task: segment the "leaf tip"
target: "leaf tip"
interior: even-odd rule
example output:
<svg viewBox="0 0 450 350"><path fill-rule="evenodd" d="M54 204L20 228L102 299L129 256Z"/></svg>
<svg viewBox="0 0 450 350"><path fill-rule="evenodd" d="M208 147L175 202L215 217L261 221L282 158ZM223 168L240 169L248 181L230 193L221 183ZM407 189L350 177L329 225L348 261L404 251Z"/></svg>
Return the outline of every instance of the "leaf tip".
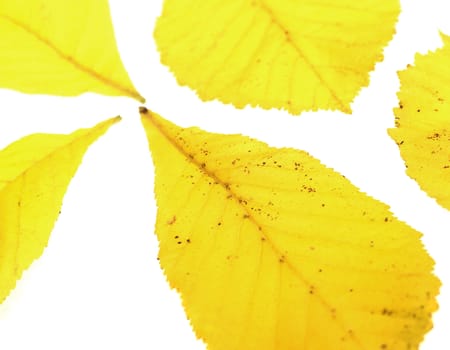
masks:
<svg viewBox="0 0 450 350"><path fill-rule="evenodd" d="M141 95L137 92L136 93L134 97L141 103L145 103L146 101L146 99Z"/></svg>
<svg viewBox="0 0 450 350"><path fill-rule="evenodd" d="M122 119L123 118L119 115L116 116L99 123L98 126L103 125L107 128L108 128L113 125L120 122Z"/></svg>

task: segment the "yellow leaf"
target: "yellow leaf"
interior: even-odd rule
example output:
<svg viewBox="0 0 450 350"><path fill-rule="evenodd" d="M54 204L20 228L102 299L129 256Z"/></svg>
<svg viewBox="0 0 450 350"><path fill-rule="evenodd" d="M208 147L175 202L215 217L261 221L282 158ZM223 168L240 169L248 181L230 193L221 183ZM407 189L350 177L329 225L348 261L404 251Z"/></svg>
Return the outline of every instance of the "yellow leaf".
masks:
<svg viewBox="0 0 450 350"><path fill-rule="evenodd" d="M420 234L393 217L386 206L360 192L342 176L327 168L305 152L287 148L277 149L255 140L239 135L224 135L208 133L196 128L183 129L142 108L141 112L155 166L155 190L158 207L156 231L160 244L159 259L171 286L180 292L186 312L198 337L204 339L211 349L300 349L304 350L369 349L416 349L426 331L431 328L431 314L437 307L435 298L440 283L432 274L433 262L424 250L419 238Z"/></svg>
<svg viewBox="0 0 450 350"><path fill-rule="evenodd" d="M63 197L67 187L88 147L112 125L121 118L117 117L101 123L90 129L81 129L69 135L33 134L13 143L0 152L0 304L15 286L16 282L21 276L23 271L29 267L31 263L41 255L47 244L53 226L59 214Z"/></svg>
<svg viewBox="0 0 450 350"><path fill-rule="evenodd" d="M398 95L400 102L400 107L395 109L396 121L396 128L389 129L389 133L400 147L401 154L407 164L407 174L417 181L423 190L436 199L438 203L450 210L450 88L449 84L450 78L450 37L443 35L444 47L431 54L416 56L415 65L399 73L401 84L401 89Z"/></svg>
<svg viewBox="0 0 450 350"><path fill-rule="evenodd" d="M120 59L116 44L107 1L103 0L0 0L0 86L28 93L55 94L66 96L76 95L86 92L94 92L115 96L129 96L142 101L144 100L134 88Z"/></svg>
<svg viewBox="0 0 450 350"><path fill-rule="evenodd" d="M154 35L164 64L168 65L175 74L180 84L187 85L196 90L200 97L205 100L216 99L242 107L248 104L265 108L283 108L294 114L306 110L330 109L350 112L350 103L361 88L368 84L368 73L373 69L375 62L382 59L382 49L391 38L400 9L399 0L373 1L369 0L355 1L348 0L318 1L258 0L252 1L232 0L226 1L208 0L165 0L162 14L157 23Z"/></svg>

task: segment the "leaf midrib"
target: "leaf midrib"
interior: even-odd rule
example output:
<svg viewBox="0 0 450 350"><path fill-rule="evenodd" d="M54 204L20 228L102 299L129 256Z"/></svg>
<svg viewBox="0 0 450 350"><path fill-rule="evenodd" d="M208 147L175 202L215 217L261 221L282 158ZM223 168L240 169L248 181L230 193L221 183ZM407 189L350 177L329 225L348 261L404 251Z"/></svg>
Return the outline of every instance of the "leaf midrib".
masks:
<svg viewBox="0 0 450 350"><path fill-rule="evenodd" d="M336 102L339 106L342 111L350 113L351 111L345 102L340 98L338 96L336 92L324 78L320 72L314 65L311 61L305 54L298 44L293 41L289 34L289 29L283 25L282 21L276 17L272 9L268 7L264 0L258 0L251 3L255 5L259 4L259 8L264 12L271 18L273 23L284 33L286 40L303 60L317 78L322 85L327 89L331 96Z"/></svg>

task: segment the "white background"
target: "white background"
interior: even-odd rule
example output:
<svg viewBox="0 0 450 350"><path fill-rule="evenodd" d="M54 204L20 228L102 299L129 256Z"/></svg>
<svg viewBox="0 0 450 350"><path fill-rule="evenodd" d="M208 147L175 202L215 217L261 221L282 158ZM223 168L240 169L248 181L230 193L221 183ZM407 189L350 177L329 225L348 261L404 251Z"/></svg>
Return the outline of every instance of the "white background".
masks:
<svg viewBox="0 0 450 350"><path fill-rule="evenodd" d="M153 168L144 133L140 125L137 102L123 98L112 98L90 95L69 99L40 96L28 96L6 90L0 90L0 148L20 137L33 132L70 132L81 127L91 126L104 119L120 114L124 119L91 147L68 190L61 214L44 255L26 272L11 295L0 307L0 347L6 350L41 349L202 349L205 345L196 340L183 313L177 293L168 289L156 259L158 243L153 233L155 206L153 195ZM428 335L421 349L433 350L450 349L450 256L447 252L450 245L450 212L441 208L423 193L404 173L404 164L393 141L387 136L386 129L394 125L393 109L398 103L396 95L399 85L396 72L413 62L415 52L424 53L441 45L438 30L450 34L450 11L445 6L446 1L404 1L396 36L385 52L385 61L377 66L369 88L364 88L353 104L354 115L346 115L336 112L304 113L298 118L284 112L249 109L240 110L216 102L202 103L189 88L179 87L167 69L159 63L152 36L154 21L160 11L161 1L116 1L111 4L116 33L123 60L137 88L147 100L147 107L183 126L197 125L209 131L241 133L256 137L276 146L291 146L306 150L343 174L364 191L389 205L397 217L424 233L424 243L436 262L436 272L444 283L440 298L441 310L435 314L435 328Z"/></svg>

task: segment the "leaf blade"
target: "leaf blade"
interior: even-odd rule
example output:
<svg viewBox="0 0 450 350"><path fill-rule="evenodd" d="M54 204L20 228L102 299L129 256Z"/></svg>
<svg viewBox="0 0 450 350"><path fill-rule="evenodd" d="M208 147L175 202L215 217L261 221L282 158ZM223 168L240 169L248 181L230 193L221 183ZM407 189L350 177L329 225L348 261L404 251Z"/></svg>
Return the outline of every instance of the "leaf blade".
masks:
<svg viewBox="0 0 450 350"><path fill-rule="evenodd" d="M5 0L0 2L0 47L2 54L0 58L0 86L28 93L52 94L66 96L78 95L85 92L94 92L114 96L128 96L143 102L144 98L135 89L121 61L115 40L107 1L61 1L24 0L11 2Z"/></svg>
<svg viewBox="0 0 450 350"><path fill-rule="evenodd" d="M356 190L347 180L328 169L306 153L291 149L275 149L255 140L236 135L209 134L196 128L182 129L143 109L142 121L148 137L155 168L155 191L158 207L156 231L160 245L159 259L170 285L181 293L184 307L196 333L212 349L371 349L385 348L406 349L410 346L418 346L425 332L431 328L430 313L437 308L435 298L439 283L431 273L433 263L423 249L418 233L394 218L385 206Z"/></svg>
<svg viewBox="0 0 450 350"><path fill-rule="evenodd" d="M180 84L193 88L203 100L218 99L225 103L231 103L239 108L248 105L266 108L283 108L295 114L305 110L334 109L350 112L350 103L360 89L368 83L368 73L382 57L381 50L394 33L394 25L400 10L398 1L371 2L367 1L356 3L346 0L330 2L314 1L294 4L288 1L215 1L199 2L166 0L154 33L155 39L161 55L161 61L171 69Z"/></svg>
<svg viewBox="0 0 450 350"><path fill-rule="evenodd" d="M101 123L91 129L81 129L69 135L34 134L23 138L11 144L0 152L0 304L7 297L24 271L28 268L35 259L39 258L46 246L53 226L58 216L65 192L88 147L113 124L119 121L121 117L116 117Z"/></svg>
<svg viewBox="0 0 450 350"><path fill-rule="evenodd" d="M400 107L394 110L396 117L396 127L388 130L389 134L398 144L402 158L405 160L407 167L406 171L409 176L417 181L420 187L441 205L450 210L450 89L448 89L448 82L450 75L448 68L448 62L450 58L450 36L442 35L444 47L426 55L417 55L414 65L398 73L401 83L401 88L399 93Z"/></svg>

